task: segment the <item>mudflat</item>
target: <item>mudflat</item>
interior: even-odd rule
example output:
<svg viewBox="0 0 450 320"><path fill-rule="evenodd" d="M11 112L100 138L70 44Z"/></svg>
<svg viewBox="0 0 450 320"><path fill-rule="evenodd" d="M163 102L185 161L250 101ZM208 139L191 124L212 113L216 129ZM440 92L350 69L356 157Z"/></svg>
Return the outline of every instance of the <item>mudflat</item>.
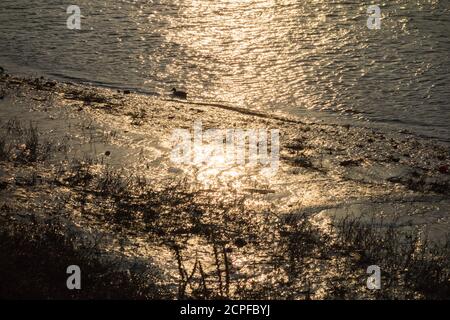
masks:
<svg viewBox="0 0 450 320"><path fill-rule="evenodd" d="M449 270L450 148L447 144L422 138L406 131L384 131L358 126L328 124L307 118L287 117L227 106L172 100L96 87L38 79L1 75L0 90L4 97L0 102L0 207L3 296L21 296L20 286L31 283L30 297L177 298L294 299L317 298L444 298L449 294ZM206 130L230 128L280 130L279 170L272 176L263 175L261 165L225 165L219 159L193 165L174 163L171 159L173 130L192 130L196 121ZM49 280L66 277L65 268L70 264L84 265L87 285L81 293L70 292ZM384 290L367 289L367 266L376 265L382 270ZM29 278L17 278L17 268ZM40 262L38 266L28 264L37 257Z"/></svg>

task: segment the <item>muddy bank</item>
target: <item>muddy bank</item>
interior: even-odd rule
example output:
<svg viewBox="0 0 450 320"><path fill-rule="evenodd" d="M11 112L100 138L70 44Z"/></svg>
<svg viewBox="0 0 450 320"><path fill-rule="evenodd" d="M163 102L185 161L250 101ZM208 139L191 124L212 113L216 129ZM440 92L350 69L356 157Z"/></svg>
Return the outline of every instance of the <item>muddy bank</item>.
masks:
<svg viewBox="0 0 450 320"><path fill-rule="evenodd" d="M214 106L188 101L163 100L136 94L39 79L25 79L3 75L0 81L0 108L2 137L0 143L0 204L4 230L17 229L17 218L32 235L35 224L44 228L52 221L58 221L58 233L75 235L70 239L82 249L87 239L102 237L90 259L125 270L131 275L143 275L142 270L151 270L151 289L143 297L154 298L157 291L165 298L311 298L439 298L448 291L448 248L450 193L450 149L448 145L422 139L406 132L385 132L360 127L329 125L305 119L286 118L224 106ZM280 168L274 177L266 177L258 166L226 166L213 162L206 165L177 165L170 160L171 136L174 129L192 129L194 121L201 121L203 128L280 129ZM384 290L370 291L365 286L367 265L379 264L388 285ZM428 273L427 286L417 279ZM436 248L429 241L440 243ZM110 263L117 258L120 263Z"/></svg>

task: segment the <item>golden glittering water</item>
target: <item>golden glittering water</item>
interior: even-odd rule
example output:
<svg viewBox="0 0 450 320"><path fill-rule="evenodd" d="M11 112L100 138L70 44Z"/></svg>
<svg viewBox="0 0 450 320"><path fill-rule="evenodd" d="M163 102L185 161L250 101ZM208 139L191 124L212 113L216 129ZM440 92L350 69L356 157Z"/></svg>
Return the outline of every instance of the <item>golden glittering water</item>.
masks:
<svg viewBox="0 0 450 320"><path fill-rule="evenodd" d="M83 15L81 31L67 30L66 25L66 7L72 3L61 1L57 4L26 0L3 0L0 5L0 63L12 70L43 73L56 77L121 88L129 88L165 96L173 86L188 90L190 100L221 103L236 106L302 115L307 114L330 119L371 121L396 128L400 127L445 140L450 136L449 120L450 76L448 58L450 43L448 39L450 2L423 0L416 1L396 0L381 5L382 23L380 30L369 30L366 25L368 6L360 1L237 0L219 1L196 0L114 1L77 1Z"/></svg>

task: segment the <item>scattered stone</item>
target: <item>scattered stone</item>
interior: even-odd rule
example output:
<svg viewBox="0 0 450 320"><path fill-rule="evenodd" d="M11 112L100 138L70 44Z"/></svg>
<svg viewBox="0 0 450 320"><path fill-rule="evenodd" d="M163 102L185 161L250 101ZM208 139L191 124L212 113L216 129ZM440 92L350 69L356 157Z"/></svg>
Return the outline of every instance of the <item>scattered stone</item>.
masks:
<svg viewBox="0 0 450 320"><path fill-rule="evenodd" d="M304 144L300 141L296 142L286 145L288 146L286 147L292 150L297 151L305 149L305 148Z"/></svg>
<svg viewBox="0 0 450 320"><path fill-rule="evenodd" d="M247 243L244 239L240 238L237 238L234 242L234 243L236 246L236 247L240 248L245 246Z"/></svg>
<svg viewBox="0 0 450 320"><path fill-rule="evenodd" d="M388 161L395 162L399 162L400 160L400 158L396 156L392 155L390 155L389 154Z"/></svg>
<svg viewBox="0 0 450 320"><path fill-rule="evenodd" d="M449 172L449 166L447 165L443 165L438 168L438 169L440 173L444 174L448 174Z"/></svg>
<svg viewBox="0 0 450 320"><path fill-rule="evenodd" d="M267 194L271 194L275 193L275 190L267 189L259 189L251 188L247 188L242 190L248 192L252 193Z"/></svg>
<svg viewBox="0 0 450 320"><path fill-rule="evenodd" d="M55 87L57 83L55 82L57 81L47 81L45 84L46 87L50 87L51 88Z"/></svg>
<svg viewBox="0 0 450 320"><path fill-rule="evenodd" d="M348 160L344 160L340 162L340 165L343 166L355 166L359 165L362 161L362 159L350 159Z"/></svg>
<svg viewBox="0 0 450 320"><path fill-rule="evenodd" d="M302 157L296 157L294 160L294 164L298 166L309 168L313 166L310 160L306 158Z"/></svg>
<svg viewBox="0 0 450 320"><path fill-rule="evenodd" d="M0 190L3 190L7 188L8 184L8 183L4 181L0 181Z"/></svg>
<svg viewBox="0 0 450 320"><path fill-rule="evenodd" d="M46 98L37 98L33 97L30 99L37 101L42 102L46 101Z"/></svg>

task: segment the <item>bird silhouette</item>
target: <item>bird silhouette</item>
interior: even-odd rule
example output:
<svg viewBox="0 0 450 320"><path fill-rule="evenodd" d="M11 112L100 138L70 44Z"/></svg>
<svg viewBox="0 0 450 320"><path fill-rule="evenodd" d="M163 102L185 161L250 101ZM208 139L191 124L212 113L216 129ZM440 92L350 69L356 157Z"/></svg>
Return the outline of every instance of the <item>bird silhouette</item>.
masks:
<svg viewBox="0 0 450 320"><path fill-rule="evenodd" d="M183 99L187 99L187 93L183 91L177 91L177 89L175 88L173 88L172 91L173 92L172 95L177 98Z"/></svg>

